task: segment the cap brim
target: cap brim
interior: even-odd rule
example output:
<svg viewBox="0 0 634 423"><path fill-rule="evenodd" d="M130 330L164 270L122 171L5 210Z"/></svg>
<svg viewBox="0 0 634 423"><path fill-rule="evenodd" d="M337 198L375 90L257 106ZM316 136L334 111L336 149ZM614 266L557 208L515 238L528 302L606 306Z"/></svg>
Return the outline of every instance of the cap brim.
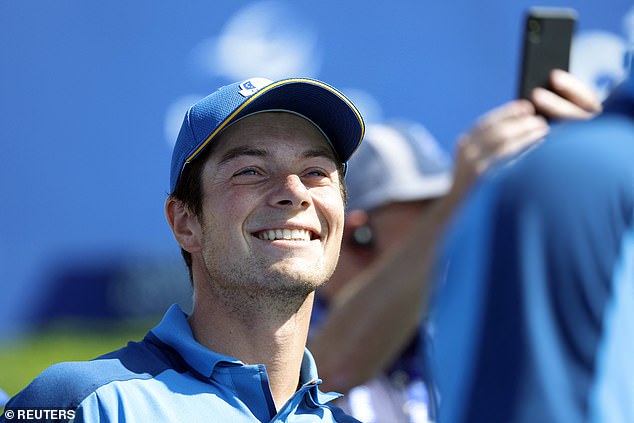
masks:
<svg viewBox="0 0 634 423"><path fill-rule="evenodd" d="M241 118L259 111L272 110L286 110L300 114L308 118L321 129L328 138L340 160L345 163L357 148L363 139L365 128L363 120L359 111L343 94L329 85L319 81L305 78L291 78L272 83L259 90L228 115L194 152L185 161L190 162L219 134L232 123Z"/></svg>

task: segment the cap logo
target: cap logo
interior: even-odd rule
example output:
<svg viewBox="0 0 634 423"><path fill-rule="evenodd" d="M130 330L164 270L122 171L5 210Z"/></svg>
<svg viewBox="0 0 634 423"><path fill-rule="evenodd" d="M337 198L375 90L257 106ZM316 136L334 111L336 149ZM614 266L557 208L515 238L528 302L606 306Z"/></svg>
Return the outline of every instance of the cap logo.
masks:
<svg viewBox="0 0 634 423"><path fill-rule="evenodd" d="M238 93L244 97L248 97L254 94L261 89L266 86L274 82L265 78L253 78L242 82L239 86L240 89Z"/></svg>

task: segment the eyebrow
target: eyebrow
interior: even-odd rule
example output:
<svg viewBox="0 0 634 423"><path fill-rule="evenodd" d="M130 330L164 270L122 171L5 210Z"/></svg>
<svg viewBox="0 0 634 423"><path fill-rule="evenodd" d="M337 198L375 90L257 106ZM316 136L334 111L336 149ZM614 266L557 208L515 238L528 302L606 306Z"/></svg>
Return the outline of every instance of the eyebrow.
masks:
<svg viewBox="0 0 634 423"><path fill-rule="evenodd" d="M250 146L238 146L227 151L220 159L219 164L221 165L238 157L243 156L265 157L269 153L265 150L261 149Z"/></svg>
<svg viewBox="0 0 634 423"><path fill-rule="evenodd" d="M333 161L336 163L339 163L339 160L336 154L331 149L327 147L321 148L315 148L307 151L302 155L306 158L320 157L324 157Z"/></svg>
<svg viewBox="0 0 634 423"><path fill-rule="evenodd" d="M251 146L239 146L229 150L223 154L219 161L219 165L226 163L238 157L244 156L261 157L267 157L270 153L266 150ZM338 163L337 155L330 149L325 147L323 148L316 148L308 150L303 153L304 158L324 157Z"/></svg>

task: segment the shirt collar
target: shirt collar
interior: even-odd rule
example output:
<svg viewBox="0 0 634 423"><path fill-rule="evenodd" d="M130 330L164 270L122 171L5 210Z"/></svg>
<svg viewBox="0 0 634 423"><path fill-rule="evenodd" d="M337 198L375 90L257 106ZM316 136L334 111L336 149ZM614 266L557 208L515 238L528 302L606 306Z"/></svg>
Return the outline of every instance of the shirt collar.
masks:
<svg viewBox="0 0 634 423"><path fill-rule="evenodd" d="M318 377L317 369L315 361L312 355L309 350L305 348L300 371L300 385L310 384L321 383L321 381Z"/></svg>
<svg viewBox="0 0 634 423"><path fill-rule="evenodd" d="M309 391L313 393L313 400L318 404L324 404L343 395L335 392L322 392L317 387L323 382L318 376L315 360L309 350L305 347L300 373L300 383L301 387L300 390Z"/></svg>
<svg viewBox="0 0 634 423"><path fill-rule="evenodd" d="M222 362L237 365L245 365L241 361L233 357L217 353L205 347L196 341L187 320L187 316L176 303L168 309L160 323L150 331L164 343L176 350L186 363L199 373L208 377L212 375L214 369L217 364Z"/></svg>
<svg viewBox="0 0 634 423"><path fill-rule="evenodd" d="M167 311L159 324L150 331L163 342L174 349L187 363L191 367L202 375L210 377L218 363L228 363L233 365L244 366L243 362L233 357L214 352L196 341L187 320L187 316L177 304L173 304ZM322 382L318 377L317 366L311 353L305 348L300 371L300 385L318 385Z"/></svg>

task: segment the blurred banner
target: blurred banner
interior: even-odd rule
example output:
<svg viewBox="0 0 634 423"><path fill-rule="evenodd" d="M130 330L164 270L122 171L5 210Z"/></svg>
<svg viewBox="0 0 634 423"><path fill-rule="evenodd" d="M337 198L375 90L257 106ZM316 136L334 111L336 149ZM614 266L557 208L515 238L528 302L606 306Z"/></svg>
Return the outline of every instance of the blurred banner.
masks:
<svg viewBox="0 0 634 423"><path fill-rule="evenodd" d="M309 76L321 79L345 91L359 104L367 121L401 117L422 122L449 152L455 140L483 112L513 98L516 94L523 15L532 2L497 0L467 1L393 1L377 6L361 0L305 2L280 1L136 1L24 0L0 2L0 144L2 199L0 210L0 341L7 340L54 318L121 318L160 314L172 301L187 305L191 293L186 271L164 217L163 206L167 194L171 148L187 106L220 86L247 77ZM634 43L634 7L631 0L608 0L604 2L552 2L547 6L576 7L579 21L573 47L571 71L604 95L623 77L626 52Z"/></svg>

